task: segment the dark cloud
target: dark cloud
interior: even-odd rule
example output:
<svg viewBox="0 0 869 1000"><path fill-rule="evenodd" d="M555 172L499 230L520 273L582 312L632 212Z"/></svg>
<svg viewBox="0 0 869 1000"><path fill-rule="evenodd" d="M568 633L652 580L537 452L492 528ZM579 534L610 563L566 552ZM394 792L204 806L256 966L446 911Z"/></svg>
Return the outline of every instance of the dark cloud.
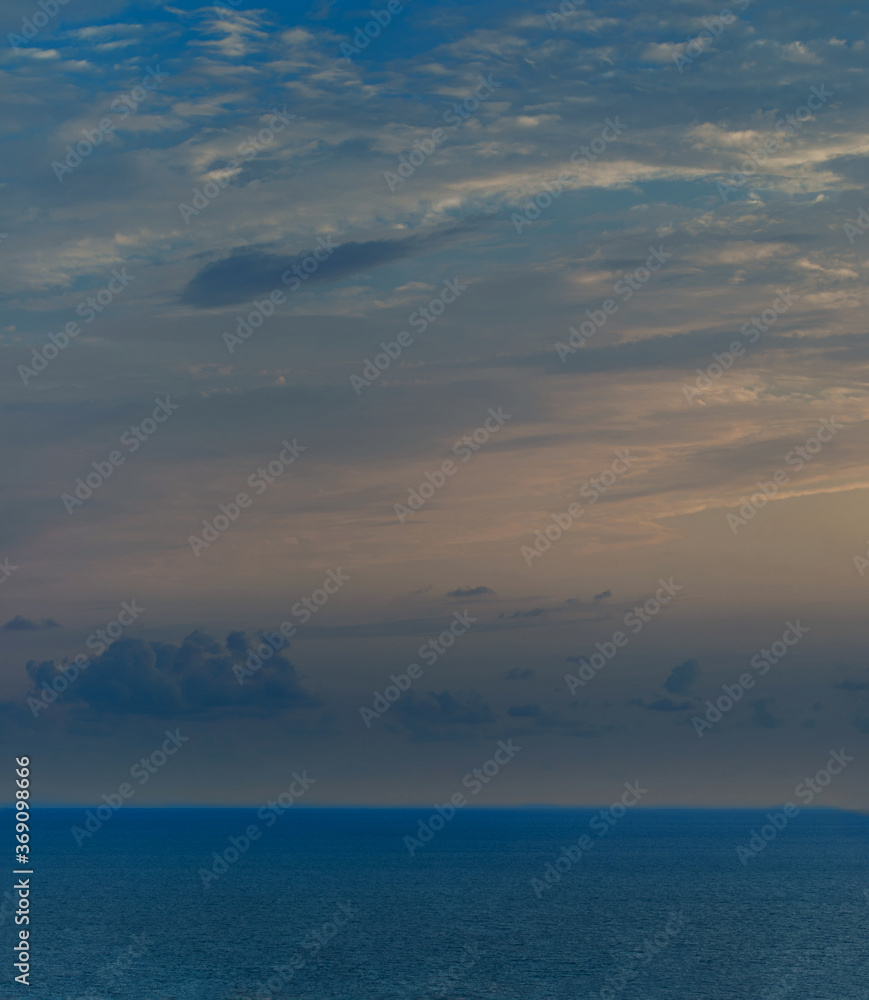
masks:
<svg viewBox="0 0 869 1000"><path fill-rule="evenodd" d="M467 692L431 692L419 698L412 694L396 705L396 713L415 741L430 741L452 739L463 735L461 727L476 726L496 721L496 714L477 691L472 690Z"/></svg>
<svg viewBox="0 0 869 1000"><path fill-rule="evenodd" d="M770 697L765 697L751 703L753 707L751 718L751 724L764 728L775 728L783 724L784 720L774 715L775 700Z"/></svg>
<svg viewBox="0 0 869 1000"><path fill-rule="evenodd" d="M689 701L684 701L679 703L668 697L663 697L651 703L647 706L647 710L663 712L673 712L687 710L693 708L693 703Z"/></svg>
<svg viewBox="0 0 869 1000"><path fill-rule="evenodd" d="M691 689L699 673L699 667L695 660L687 660L675 667L662 685L671 694L687 695L691 693Z"/></svg>
<svg viewBox="0 0 869 1000"><path fill-rule="evenodd" d="M508 620L524 618L533 618L542 616L546 614L545 609L540 608L536 608L525 611L517 611L510 613L502 613L498 615L498 620L503 619Z"/></svg>
<svg viewBox="0 0 869 1000"><path fill-rule="evenodd" d="M2 630L7 631L24 631L57 628L61 626L53 619L43 619L39 621L34 621L26 618L20 615L17 615L2 626Z"/></svg>
<svg viewBox="0 0 869 1000"><path fill-rule="evenodd" d="M273 289L288 289L294 282L282 282L282 275L289 269L298 268L296 275L302 283L296 289L301 292L316 286L349 278L393 262L404 260L425 250L435 249L452 236L474 226L472 222L466 222L461 225L449 227L424 236L414 235L406 238L346 242L333 247L313 272L302 267L302 262L311 257L316 249L322 257L327 247L327 240L300 254L286 255L248 246L235 247L228 256L205 265L187 284L180 297L184 304L205 308L235 304L260 296Z"/></svg>
<svg viewBox="0 0 869 1000"><path fill-rule="evenodd" d="M608 599L612 596L612 591L608 589L593 596L593 602L597 602Z"/></svg>
<svg viewBox="0 0 869 1000"><path fill-rule="evenodd" d="M131 638L117 640L80 673L57 699L62 702L87 705L92 710L105 714L169 717L192 715L203 717L218 716L229 710L243 714L276 714L288 709L319 704L301 685L294 665L279 652L264 660L258 670L243 632L230 633L225 645L197 630L177 645ZM39 664L31 660L26 667L33 683L32 695L37 698L61 669L50 659ZM240 684L235 668L254 670Z"/></svg>
<svg viewBox="0 0 869 1000"><path fill-rule="evenodd" d="M35 622L20 615L16 615L14 618L7 622L2 626L2 630L7 631L14 631L35 630L40 627Z"/></svg>
<svg viewBox="0 0 869 1000"><path fill-rule="evenodd" d="M471 588L459 588L453 591L447 592L446 596L454 598L467 598L488 595L494 595L495 591L485 586L478 586Z"/></svg>
<svg viewBox="0 0 869 1000"><path fill-rule="evenodd" d="M534 675L535 672L533 668L512 668L502 675L503 679L510 680L514 680L527 679Z"/></svg>
<svg viewBox="0 0 869 1000"><path fill-rule="evenodd" d="M314 250L294 256L286 256L249 247L241 247L233 250L228 257L208 264L191 279L181 295L181 302L203 308L234 304L248 300L274 289L287 289L292 282L282 282L281 275L296 266L305 274L302 263ZM417 249L420 241L414 238L403 240L380 240L340 244L298 287L299 291L327 282L340 280L381 265L407 257Z"/></svg>

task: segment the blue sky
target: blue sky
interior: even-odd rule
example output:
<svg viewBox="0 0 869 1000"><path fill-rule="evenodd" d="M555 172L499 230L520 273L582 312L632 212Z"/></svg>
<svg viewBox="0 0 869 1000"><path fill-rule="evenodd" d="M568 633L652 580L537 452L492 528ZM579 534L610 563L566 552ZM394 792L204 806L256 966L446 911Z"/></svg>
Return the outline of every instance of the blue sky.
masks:
<svg viewBox="0 0 869 1000"><path fill-rule="evenodd" d="M0 629L4 733L50 762L49 801L90 801L170 723L191 728L190 747L148 790L154 802L256 802L291 762L318 772L321 802L428 802L500 738L529 745L489 802L601 802L644 766L652 804L759 804L780 800L830 746L865 747L869 721L864 645L866 582L854 557L866 557L866 373L869 345L865 324L866 13L852 5L734 3L724 19L697 1L652 8L634 3L554 5L407 3L377 33L370 10L329 3L216 6L69 1L25 42L1 48L3 145L1 249L4 510L0 552L15 567L0 586L6 615L40 626ZM711 732L698 736L692 720L797 618L810 629ZM478 619L370 729L359 714L460 613ZM682 587L578 694L565 681L665 580ZM95 662L35 719L26 701L63 661L90 650ZM287 620L298 626L290 647L238 684L247 649ZM118 617L123 601L145 607L106 654L86 640ZM305 617L291 610L340 568L351 579ZM28 1L4 6L0 35L8 41L41 8ZM829 791L825 805L861 805L856 767ZM686 661L698 665L692 684L674 696L666 681ZM620 450L636 457L625 474L609 472ZM286 441L302 446L292 466L279 459ZM345 57L367 24L371 43Z"/></svg>

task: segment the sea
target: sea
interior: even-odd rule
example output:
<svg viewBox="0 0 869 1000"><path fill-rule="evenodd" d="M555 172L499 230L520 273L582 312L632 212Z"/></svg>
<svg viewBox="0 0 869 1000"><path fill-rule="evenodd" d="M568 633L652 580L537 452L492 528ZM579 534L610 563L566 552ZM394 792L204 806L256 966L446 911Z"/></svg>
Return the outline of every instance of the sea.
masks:
<svg viewBox="0 0 869 1000"><path fill-rule="evenodd" d="M16 983L12 946L19 932L10 904L14 863L4 865L0 895L1 997L49 1000L614 1000L869 1000L869 816L811 809L789 818L777 811L635 809L616 819L588 809L428 809L292 808L279 815L251 809L120 809L85 828L84 809L34 809L30 903L30 986ZM13 833L12 813L0 811L0 829Z"/></svg>

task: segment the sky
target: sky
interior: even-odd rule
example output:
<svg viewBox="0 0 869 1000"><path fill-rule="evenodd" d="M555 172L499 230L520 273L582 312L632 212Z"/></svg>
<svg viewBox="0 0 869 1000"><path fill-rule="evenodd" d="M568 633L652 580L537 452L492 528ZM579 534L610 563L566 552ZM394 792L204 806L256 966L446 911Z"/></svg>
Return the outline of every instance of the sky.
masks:
<svg viewBox="0 0 869 1000"><path fill-rule="evenodd" d="M138 793L135 805L262 804L307 768L307 804L426 805L444 800L507 741L520 748L474 804L597 805L618 799L626 780L648 787L643 806L782 804L838 750L855 758L815 804L863 811L869 734L869 678L864 647L867 597L867 236L866 11L851 3L772 5L738 0L720 12L701 2L404 3L222 4L9 0L0 14L3 148L0 252L3 516L0 520L0 730L6 753L33 757L36 801L70 806L99 802L177 731L187 739Z"/></svg>

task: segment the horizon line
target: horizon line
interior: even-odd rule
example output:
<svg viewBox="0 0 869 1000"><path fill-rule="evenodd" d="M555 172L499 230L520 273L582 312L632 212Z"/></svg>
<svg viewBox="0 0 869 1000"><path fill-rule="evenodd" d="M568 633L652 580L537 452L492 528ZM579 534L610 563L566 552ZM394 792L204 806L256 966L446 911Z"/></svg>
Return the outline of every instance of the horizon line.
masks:
<svg viewBox="0 0 869 1000"><path fill-rule="evenodd" d="M753 812L782 808L785 803L725 806L709 805L643 805L638 804L629 811L662 812ZM591 811L611 808L614 803L573 805L528 803L517 805L500 804L484 805L468 804L473 811L529 811L536 810L559 811ZM293 804L285 810L295 807L295 811L337 810L418 811L438 808L433 804L406 805L372 804ZM134 805L126 803L112 811L117 812L126 807L127 811L210 810L246 810L262 808L261 803L241 804L184 804ZM869 815L869 807L831 806L802 805L797 808L802 811L851 813L857 815ZM31 805L31 811L66 810L76 810L101 807L106 804L90 803ZM14 812L14 805L0 805L0 810ZM464 806L456 811L468 811Z"/></svg>

